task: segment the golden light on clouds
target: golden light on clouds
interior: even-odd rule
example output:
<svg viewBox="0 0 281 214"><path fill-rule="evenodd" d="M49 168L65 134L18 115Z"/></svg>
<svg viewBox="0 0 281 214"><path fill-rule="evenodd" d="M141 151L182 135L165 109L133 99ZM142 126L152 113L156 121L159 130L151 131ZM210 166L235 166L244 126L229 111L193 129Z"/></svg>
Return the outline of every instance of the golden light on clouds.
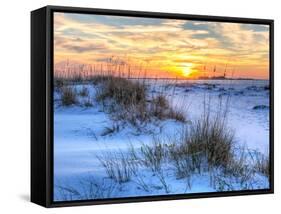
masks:
<svg viewBox="0 0 281 214"><path fill-rule="evenodd" d="M214 75L214 67L216 76L223 75L227 66L226 77L269 79L269 27L264 25L226 23L218 23L212 22L146 18L126 17L63 13L54 13L54 51L55 71L59 72L65 61L80 64L92 65L97 71L97 67L105 66L111 58L118 59L119 66L130 67L132 73L139 75L140 71L146 71L147 77L190 78L208 77Z"/></svg>

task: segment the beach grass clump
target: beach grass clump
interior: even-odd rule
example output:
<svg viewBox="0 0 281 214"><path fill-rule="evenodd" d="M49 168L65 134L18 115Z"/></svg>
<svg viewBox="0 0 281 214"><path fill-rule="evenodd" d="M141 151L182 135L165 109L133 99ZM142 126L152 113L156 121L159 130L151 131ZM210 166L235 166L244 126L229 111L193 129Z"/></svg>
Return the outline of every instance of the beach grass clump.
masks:
<svg viewBox="0 0 281 214"><path fill-rule="evenodd" d="M102 85L102 89L98 95L97 93L97 100L101 100L110 98L114 100L117 104L124 106L138 105L142 104L146 102L147 98L146 88L145 85L140 82L136 81L136 82L128 80L124 78L116 77L108 77L107 81Z"/></svg>
<svg viewBox="0 0 281 214"><path fill-rule="evenodd" d="M78 103L77 95L77 91L70 86L64 86L63 88L62 86L61 95L61 102L62 106L69 106L74 105Z"/></svg>
<svg viewBox="0 0 281 214"><path fill-rule="evenodd" d="M183 111L182 110L173 108L169 103L168 100L164 94L159 94L161 95L158 95L153 98L152 99L150 103L150 114L151 114L158 119L162 120L167 119L172 119L179 122L185 123L186 121L186 117Z"/></svg>
<svg viewBox="0 0 281 214"><path fill-rule="evenodd" d="M161 169L162 164L166 158L167 153L166 152L166 147L161 143L160 139L156 138L154 138L152 142L152 145L149 145L143 144L140 150L141 151L142 161L145 166L149 168L154 172L160 171Z"/></svg>
<svg viewBox="0 0 281 214"><path fill-rule="evenodd" d="M170 159L171 157L172 162L171 162L175 169L175 174L178 179L186 178L191 176L191 175L194 171L194 164L192 161L191 155L188 154L188 151L183 151L179 150L182 148L180 146L178 147L174 145L169 148Z"/></svg>
<svg viewBox="0 0 281 214"><path fill-rule="evenodd" d="M270 176L270 165L269 156L267 155L262 154L257 152L255 152L253 156L252 154L252 158L254 161L254 167L256 171L257 172L267 177L268 179Z"/></svg>
<svg viewBox="0 0 281 214"><path fill-rule="evenodd" d="M187 121L186 118L185 114L183 113L185 112L179 109L176 109L170 108L167 114L167 118L174 119L174 120L179 122L184 123Z"/></svg>
<svg viewBox="0 0 281 214"><path fill-rule="evenodd" d="M84 101L83 105L86 109L87 108L93 107L93 102L91 98L88 98Z"/></svg>
<svg viewBox="0 0 281 214"><path fill-rule="evenodd" d="M190 135L187 142L184 142L189 145L189 149L195 153L201 152L205 155L207 159L209 164L213 166L226 166L233 157L234 135L232 131L228 129L226 125L221 118L209 119L208 115L207 117L203 118L193 123L190 128Z"/></svg>
<svg viewBox="0 0 281 214"><path fill-rule="evenodd" d="M83 86L79 92L79 94L81 97L85 97L89 96L89 89L87 87Z"/></svg>
<svg viewBox="0 0 281 214"><path fill-rule="evenodd" d="M173 119L181 122L185 122L185 117L183 113L179 111L174 110L169 104L168 100L165 96L161 94L154 97L149 97L148 90L147 86L144 81L134 80L123 78L121 77L109 76L105 78L97 77L98 82L99 86L97 89L96 100L101 103L106 111L111 114L111 116L114 120L125 121L129 122L132 126L139 126L152 121L155 120Z"/></svg>
<svg viewBox="0 0 281 214"><path fill-rule="evenodd" d="M199 153L195 153L190 149L189 145L183 144L173 144L169 146L169 157L173 166L174 166L175 170L175 174L178 179L191 177L190 176L196 172L200 173L203 161L203 157L199 151Z"/></svg>
<svg viewBox="0 0 281 214"><path fill-rule="evenodd" d="M170 158L176 169L177 177L185 177L192 173L196 172L201 173L204 167L210 168L221 167L223 168L228 167L229 163L233 160L234 156L234 133L228 128L224 118L216 116L211 117L209 112L187 126L183 127L179 134L178 138L172 140L177 143L172 143L169 149Z"/></svg>
<svg viewBox="0 0 281 214"><path fill-rule="evenodd" d="M152 99L150 105L150 111L153 116L159 119L166 119L167 115L167 112L169 108L169 104L165 96L163 95L159 95L153 98Z"/></svg>
<svg viewBox="0 0 281 214"><path fill-rule="evenodd" d="M131 170L136 169L137 168L131 167L131 163L130 159L126 155L121 152L117 152L115 153L107 153L106 155L100 156L97 157L101 164L104 168L108 177L112 179L117 183L119 184L124 183L130 181L132 176L135 172Z"/></svg>

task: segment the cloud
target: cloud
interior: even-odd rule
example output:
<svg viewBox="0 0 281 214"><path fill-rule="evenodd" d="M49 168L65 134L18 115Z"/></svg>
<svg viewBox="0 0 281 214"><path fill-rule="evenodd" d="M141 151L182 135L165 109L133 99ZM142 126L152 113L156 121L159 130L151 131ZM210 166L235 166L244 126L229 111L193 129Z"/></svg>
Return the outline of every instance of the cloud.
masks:
<svg viewBox="0 0 281 214"><path fill-rule="evenodd" d="M104 50L105 48L105 46L103 45L96 45L92 44L84 46L82 45L66 44L65 45L64 43L63 48L67 49L71 51L76 51L74 52L80 53L90 51Z"/></svg>

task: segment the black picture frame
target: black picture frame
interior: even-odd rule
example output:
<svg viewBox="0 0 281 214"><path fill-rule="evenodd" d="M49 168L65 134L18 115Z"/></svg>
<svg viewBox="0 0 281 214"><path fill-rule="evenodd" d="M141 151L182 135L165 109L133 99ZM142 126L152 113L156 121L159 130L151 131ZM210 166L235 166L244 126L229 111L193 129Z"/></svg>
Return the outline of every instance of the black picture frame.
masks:
<svg viewBox="0 0 281 214"><path fill-rule="evenodd" d="M31 12L31 201L45 207L55 207L85 205L104 204L168 200L219 197L249 195L274 193L274 73L274 21L267 19L257 19L230 17L177 14L169 13L147 12L87 8L54 6L47 6ZM270 145L269 149L270 157L270 188L262 190L253 190L203 193L181 194L173 195L118 198L110 199L69 201L57 202L53 202L53 103L52 96L53 90L53 12L76 13L87 14L114 15L132 17L167 18L172 19L195 20L213 22L224 22L245 23L269 25L270 29L270 112Z"/></svg>

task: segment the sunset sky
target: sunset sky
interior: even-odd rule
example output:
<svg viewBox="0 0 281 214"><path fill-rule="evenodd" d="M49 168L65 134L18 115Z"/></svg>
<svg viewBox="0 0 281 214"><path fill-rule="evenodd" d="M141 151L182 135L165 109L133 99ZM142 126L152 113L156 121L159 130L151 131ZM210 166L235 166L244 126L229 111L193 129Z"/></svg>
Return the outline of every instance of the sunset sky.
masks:
<svg viewBox="0 0 281 214"><path fill-rule="evenodd" d="M110 59L119 64L130 69L136 75L144 75L139 73L146 71L145 75L149 77L186 78L197 78L201 76L211 77L224 75L223 74L226 69L226 77L266 79L269 79L269 27L265 25L243 24L180 20L111 16L81 14L61 13L54 13L54 51L55 71L59 72L66 63L92 65L97 70L108 63Z"/></svg>

